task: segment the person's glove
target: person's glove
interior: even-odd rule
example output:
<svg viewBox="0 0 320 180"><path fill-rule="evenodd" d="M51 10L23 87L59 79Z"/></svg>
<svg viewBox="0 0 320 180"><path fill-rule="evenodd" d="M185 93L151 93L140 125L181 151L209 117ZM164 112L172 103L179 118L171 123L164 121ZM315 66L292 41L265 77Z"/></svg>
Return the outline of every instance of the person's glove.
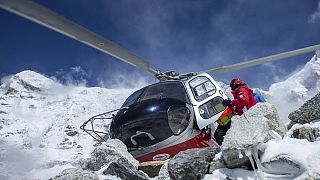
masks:
<svg viewBox="0 0 320 180"><path fill-rule="evenodd" d="M225 107L230 106L231 106L231 100L227 99L228 100L223 100L222 103Z"/></svg>

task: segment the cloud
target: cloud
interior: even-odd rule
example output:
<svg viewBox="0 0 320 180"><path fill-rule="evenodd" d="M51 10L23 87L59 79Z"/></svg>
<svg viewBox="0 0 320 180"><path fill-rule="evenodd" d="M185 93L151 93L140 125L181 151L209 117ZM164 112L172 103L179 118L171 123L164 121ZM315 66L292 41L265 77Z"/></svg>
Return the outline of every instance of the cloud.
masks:
<svg viewBox="0 0 320 180"><path fill-rule="evenodd" d="M81 66L77 66L75 67L70 67L69 70L65 70L61 69L57 71L56 72L54 76L52 77L51 78L56 80L62 83L67 85L86 86L87 84L87 79L91 77L90 76Z"/></svg>
<svg viewBox="0 0 320 180"><path fill-rule="evenodd" d="M116 89L139 89L146 86L151 83L149 76L143 76L142 74L133 72L128 72L123 71L109 75L111 74L101 74L99 78L98 79L99 85L100 87Z"/></svg>
<svg viewBox="0 0 320 180"><path fill-rule="evenodd" d="M311 23L320 23L320 2L319 0L318 5L316 11L310 16L309 17L308 22Z"/></svg>

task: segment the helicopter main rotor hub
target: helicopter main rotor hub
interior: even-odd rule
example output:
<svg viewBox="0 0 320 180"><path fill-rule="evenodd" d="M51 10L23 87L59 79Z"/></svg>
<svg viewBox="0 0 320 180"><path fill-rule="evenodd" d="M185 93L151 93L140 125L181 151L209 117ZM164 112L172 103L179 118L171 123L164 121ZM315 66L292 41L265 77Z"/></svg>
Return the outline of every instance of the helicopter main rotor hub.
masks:
<svg viewBox="0 0 320 180"><path fill-rule="evenodd" d="M179 74L179 72L172 70L170 71L165 72L157 71L157 75L156 73L155 76L158 80L162 81L171 80L180 80L187 79L196 75L198 74L196 73L192 73L194 72L183 74Z"/></svg>

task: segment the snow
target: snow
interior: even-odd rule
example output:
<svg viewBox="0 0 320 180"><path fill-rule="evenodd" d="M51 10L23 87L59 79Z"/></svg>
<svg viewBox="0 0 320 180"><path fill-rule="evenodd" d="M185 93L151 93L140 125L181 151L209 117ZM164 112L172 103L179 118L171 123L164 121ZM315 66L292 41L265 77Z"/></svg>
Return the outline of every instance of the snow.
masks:
<svg viewBox="0 0 320 180"><path fill-rule="evenodd" d="M205 180L216 180L227 179L244 180L256 180L256 178L254 172L252 171L247 170L243 169L236 169L220 168L222 169L218 169L212 172L212 174L204 175L206 176L202 179Z"/></svg>
<svg viewBox="0 0 320 180"><path fill-rule="evenodd" d="M260 90L264 94L267 96L268 101L276 106L279 112L281 119L286 122L288 121L288 114L297 109L307 100L310 99L318 93L320 92L320 58L314 56L302 69L292 75L284 81L272 84L268 91L264 91Z"/></svg>
<svg viewBox="0 0 320 180"><path fill-rule="evenodd" d="M29 171L51 163L53 167L61 162L76 162L82 158L89 157L93 149L93 139L87 134L79 129L80 125L94 115L119 108L124 101L134 90L132 89L108 89L95 87L89 88L85 87L67 86L62 85L57 82L39 74L31 71L23 71L5 81L0 87L0 144L0 178L15 175L25 177ZM75 132L75 136L68 136L66 132ZM48 179L40 173L37 178L44 179ZM8 92L9 89L15 89L12 91ZM108 124L111 122L104 122Z"/></svg>

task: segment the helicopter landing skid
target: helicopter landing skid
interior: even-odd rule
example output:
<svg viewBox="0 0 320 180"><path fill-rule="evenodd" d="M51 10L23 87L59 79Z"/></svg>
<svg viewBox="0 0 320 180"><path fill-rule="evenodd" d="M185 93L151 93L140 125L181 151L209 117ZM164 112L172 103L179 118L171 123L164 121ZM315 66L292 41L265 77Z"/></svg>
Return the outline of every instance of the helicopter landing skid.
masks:
<svg viewBox="0 0 320 180"><path fill-rule="evenodd" d="M100 114L96 115L92 117L88 120L83 123L80 127L80 129L87 133L92 137L99 142L106 142L110 137L110 135L109 130L104 131L105 129L109 129L109 125L105 125L105 121L114 119L113 118L115 113L122 109L126 109L125 108L122 108L118 109L110 111ZM99 121L100 121L100 124L96 122ZM102 124L101 122L102 120L103 122Z"/></svg>

